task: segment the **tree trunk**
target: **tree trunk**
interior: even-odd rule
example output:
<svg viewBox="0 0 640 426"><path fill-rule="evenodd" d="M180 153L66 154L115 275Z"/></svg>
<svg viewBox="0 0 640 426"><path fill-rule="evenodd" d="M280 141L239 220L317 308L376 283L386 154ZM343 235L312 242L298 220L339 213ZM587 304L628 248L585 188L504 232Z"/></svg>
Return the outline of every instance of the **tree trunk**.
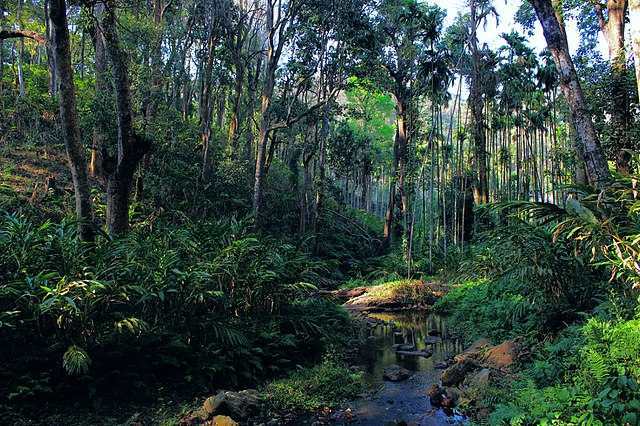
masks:
<svg viewBox="0 0 640 426"><path fill-rule="evenodd" d="M134 133L131 100L128 65L125 54L120 45L116 28L115 10L113 1L108 1L102 22L101 29L105 39L107 52L112 65L118 122L117 159L109 162L114 164L108 169L107 198L107 226L110 234L114 236L120 235L127 231L129 226L129 198L135 169L144 155L150 148L149 140L140 137Z"/></svg>
<svg viewBox="0 0 640 426"><path fill-rule="evenodd" d="M270 127L269 113L275 82L275 68L277 64L270 57L273 53L268 53L268 63L261 100L261 117L258 141L254 182L253 211L256 221L260 224L260 218L263 194L263 187L266 152Z"/></svg>
<svg viewBox="0 0 640 426"><path fill-rule="evenodd" d="M588 178L590 184L598 188L602 187L609 181L610 177L607 163L602 151L598 137L595 131L593 123L587 109L581 86L570 55L564 25L557 15L550 0L528 0L534 8L543 29L544 35L555 62L558 71L561 89L570 109L572 121L574 122L577 134L577 149L582 153Z"/></svg>
<svg viewBox="0 0 640 426"><path fill-rule="evenodd" d="M214 56L214 31L211 27L207 43L207 50L206 63L204 67L202 78L203 85L200 102L200 126L201 134L203 163L201 177L204 182L208 179L210 172L210 145L212 117L212 102L211 98L212 72Z"/></svg>
<svg viewBox="0 0 640 426"><path fill-rule="evenodd" d="M483 204L488 202L487 164L486 151L486 143L483 108L484 106L480 84L480 55L478 50L476 30L478 26L477 5L475 0L471 0L471 32L469 41L472 64L472 69L470 89L470 106L473 123L474 155L474 160L475 170L477 174L477 183L474 187L474 196L477 204Z"/></svg>
<svg viewBox="0 0 640 426"><path fill-rule="evenodd" d="M605 19L599 6L595 6L600 21L601 29L607 40L613 80L611 89L613 98L612 123L612 135L615 145L618 149L616 155L616 166L618 171L623 174L629 174L631 157L629 150L631 147L629 137L630 109L626 80L627 74L625 44L625 24L627 8L627 0L607 0L607 18Z"/></svg>
<svg viewBox="0 0 640 426"><path fill-rule="evenodd" d="M103 164L107 138L107 130L104 123L106 112L103 107L104 103L103 97L108 92L106 76L107 68L107 61L104 37L99 25L95 25L93 29L93 40L95 55L94 61L95 67L95 84L96 102L98 121L95 125L93 130L91 156L89 166L89 172L92 177L104 176ZM93 9L94 16L99 20L102 18L104 11L104 3L97 2Z"/></svg>
<svg viewBox="0 0 640 426"><path fill-rule="evenodd" d="M49 71L49 92L52 97L54 97L57 95L57 91L58 85L56 72L55 55L52 48L51 44L47 44L46 48L47 54L47 60ZM44 2L45 16L45 25L46 37L48 40L52 40L53 36L52 28L49 16L49 2L48 0ZM0 60L0 65L2 62Z"/></svg>
<svg viewBox="0 0 640 426"><path fill-rule="evenodd" d="M638 97L638 101L640 104L640 0L629 0L629 17L632 36L632 45L634 57L636 78Z"/></svg>
<svg viewBox="0 0 640 426"><path fill-rule="evenodd" d="M65 0L50 0L49 9L49 17L52 30L52 36L53 52L55 56L56 73L60 81L60 114L63 126L64 141L74 188L77 220L78 220L78 235L80 239L85 241L92 240L94 236L94 231L90 193L87 177L85 159L80 141L80 134L78 124L75 89L73 79L73 70L71 64L71 54L67 21Z"/></svg>
<svg viewBox="0 0 640 426"><path fill-rule="evenodd" d="M395 207L397 177L399 168L398 129L396 129L396 134L394 144L394 150L393 165L389 181L389 194L386 213L385 214L385 220L383 234L383 241L382 248L384 249L389 247L392 241L393 235L393 227Z"/></svg>

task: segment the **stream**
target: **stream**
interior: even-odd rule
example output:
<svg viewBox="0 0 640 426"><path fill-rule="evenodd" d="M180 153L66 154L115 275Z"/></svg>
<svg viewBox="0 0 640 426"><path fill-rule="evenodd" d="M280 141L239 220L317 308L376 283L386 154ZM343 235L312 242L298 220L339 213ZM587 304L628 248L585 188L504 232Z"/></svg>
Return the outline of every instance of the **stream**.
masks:
<svg viewBox="0 0 640 426"><path fill-rule="evenodd" d="M360 349L359 362L364 371L365 380L371 391L364 397L346 404L342 408L334 417L334 424L375 425L392 425L401 424L427 426L454 425L464 423L464 418L454 413L446 413L441 409L432 408L426 392L431 385L440 381L441 370L435 367L463 350L461 343L450 335L443 318L426 312L417 313L369 313L366 317L368 322L366 342ZM412 376L404 381L394 382L383 380L384 369L394 363L411 371ZM396 353L397 345L412 345L418 350L430 350L434 353L429 357L410 355L400 355Z"/></svg>

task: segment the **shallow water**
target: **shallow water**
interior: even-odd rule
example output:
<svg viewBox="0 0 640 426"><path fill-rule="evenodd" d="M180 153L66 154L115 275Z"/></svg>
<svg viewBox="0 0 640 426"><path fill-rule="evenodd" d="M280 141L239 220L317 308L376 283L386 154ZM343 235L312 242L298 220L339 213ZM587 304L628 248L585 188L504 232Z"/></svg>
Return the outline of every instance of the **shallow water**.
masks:
<svg viewBox="0 0 640 426"><path fill-rule="evenodd" d="M463 419L458 415L448 416L444 411L431 408L426 391L431 385L440 381L441 370L435 368L437 363L445 361L463 350L460 342L451 336L442 317L424 312L418 313L391 313L369 314L369 318L377 321L373 327L368 328L366 342L360 351L361 363L365 371L365 379L373 390L370 395L345 405L346 414L336 424L375 425L395 424L402 420L410 425L429 426L459 424L463 423ZM399 365L413 372L412 378L399 382L383 381L383 369L393 364ZM404 344L415 345L418 350L429 348L433 350L433 355L427 358L420 356L405 356L397 354L393 348L393 344ZM428 334L437 334L439 338L437 343L427 344L426 339L435 340Z"/></svg>

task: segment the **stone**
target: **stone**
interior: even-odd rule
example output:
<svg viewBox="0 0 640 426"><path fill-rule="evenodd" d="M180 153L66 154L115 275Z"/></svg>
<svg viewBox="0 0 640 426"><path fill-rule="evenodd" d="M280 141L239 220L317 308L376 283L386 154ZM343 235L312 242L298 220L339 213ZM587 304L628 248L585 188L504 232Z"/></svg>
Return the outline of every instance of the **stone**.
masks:
<svg viewBox="0 0 640 426"><path fill-rule="evenodd" d="M229 417L228 416L216 415L212 420L212 426L239 426L239 424Z"/></svg>
<svg viewBox="0 0 640 426"><path fill-rule="evenodd" d="M460 362L465 361L471 358L478 358L484 349L491 346L491 344L489 340L485 338L482 338L475 341L471 346L466 349L461 353L455 356L454 359L456 362Z"/></svg>
<svg viewBox="0 0 640 426"><path fill-rule="evenodd" d="M488 348L482 358L482 362L491 368L500 369L505 369L511 367L518 357L519 351L518 345L513 340L507 340L499 345Z"/></svg>
<svg viewBox="0 0 640 426"><path fill-rule="evenodd" d="M438 369L443 370L448 368L449 366L450 365L446 362L443 361L436 363L434 366L435 369Z"/></svg>
<svg viewBox="0 0 640 426"><path fill-rule="evenodd" d="M427 393L431 406L437 408L441 407L442 403L443 395L444 394L443 390L438 384L433 384L428 388Z"/></svg>
<svg viewBox="0 0 640 426"><path fill-rule="evenodd" d="M392 344L392 349L396 351L413 351L416 349L415 345L407 344L394 344L393 346Z"/></svg>
<svg viewBox="0 0 640 426"><path fill-rule="evenodd" d="M405 380L411 377L411 372L404 368L394 364L392 364L384 369L383 374L383 378L388 381L397 382Z"/></svg>
<svg viewBox="0 0 640 426"><path fill-rule="evenodd" d="M261 399L259 393L255 390L250 389L238 392L222 391L215 395L206 399L203 405L202 410L207 419L214 415L224 415L244 420L258 413L261 407Z"/></svg>
<svg viewBox="0 0 640 426"><path fill-rule="evenodd" d="M491 369L485 368L477 372L472 375L467 376L465 380L465 384L470 387L475 388L483 388L489 385L491 378Z"/></svg>
<svg viewBox="0 0 640 426"><path fill-rule="evenodd" d="M400 350L396 351L396 354L404 356L419 356L427 358L433 355L433 352L425 349L426 350L406 351L402 351Z"/></svg>
<svg viewBox="0 0 640 426"><path fill-rule="evenodd" d="M424 338L424 342L428 345L433 345L442 341L442 338L438 336L427 336Z"/></svg>
<svg viewBox="0 0 640 426"><path fill-rule="evenodd" d="M448 387L444 389L444 392L447 397L449 401L446 403L451 404L451 406L446 408L452 408L456 405L457 405L461 395L461 392L456 388L452 387Z"/></svg>
<svg viewBox="0 0 640 426"><path fill-rule="evenodd" d="M457 385L462 382L465 378L466 374L474 368L473 364L467 361L462 361L454 364L443 371L441 378L442 384L445 386L453 386Z"/></svg>
<svg viewBox="0 0 640 426"><path fill-rule="evenodd" d="M432 328L434 329L431 329L427 332L428 336L434 337L436 336L440 336L441 334L441 333L438 329Z"/></svg>

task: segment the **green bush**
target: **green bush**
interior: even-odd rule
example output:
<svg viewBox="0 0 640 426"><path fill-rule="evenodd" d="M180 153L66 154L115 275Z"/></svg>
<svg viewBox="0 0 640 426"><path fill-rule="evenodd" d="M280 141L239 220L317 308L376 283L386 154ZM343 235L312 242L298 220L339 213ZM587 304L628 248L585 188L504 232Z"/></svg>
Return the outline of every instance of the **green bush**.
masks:
<svg viewBox="0 0 640 426"><path fill-rule="evenodd" d="M362 373L355 373L334 360L325 359L322 363L311 368L306 368L292 374L287 378L275 381L269 384L265 391L272 406L278 410L314 411L326 407L332 407L348 399L357 397L363 390Z"/></svg>
<svg viewBox="0 0 640 426"><path fill-rule="evenodd" d="M194 222L181 215L168 214L148 224L139 222L127 236L115 240L101 238L92 245L78 242L72 222L36 224L24 215L0 214L0 342L3 346L0 364L11 379L2 382L3 394L25 395L32 376L47 375L63 385L71 379L64 376L92 377L94 384L118 370L124 386L135 375L161 376L165 379L197 381L218 386L247 383L280 374L303 360L311 359L350 330L348 315L343 309L325 301L309 300L309 294L327 270L326 262L313 259L292 245L272 237L252 233L248 221L227 220Z"/></svg>

